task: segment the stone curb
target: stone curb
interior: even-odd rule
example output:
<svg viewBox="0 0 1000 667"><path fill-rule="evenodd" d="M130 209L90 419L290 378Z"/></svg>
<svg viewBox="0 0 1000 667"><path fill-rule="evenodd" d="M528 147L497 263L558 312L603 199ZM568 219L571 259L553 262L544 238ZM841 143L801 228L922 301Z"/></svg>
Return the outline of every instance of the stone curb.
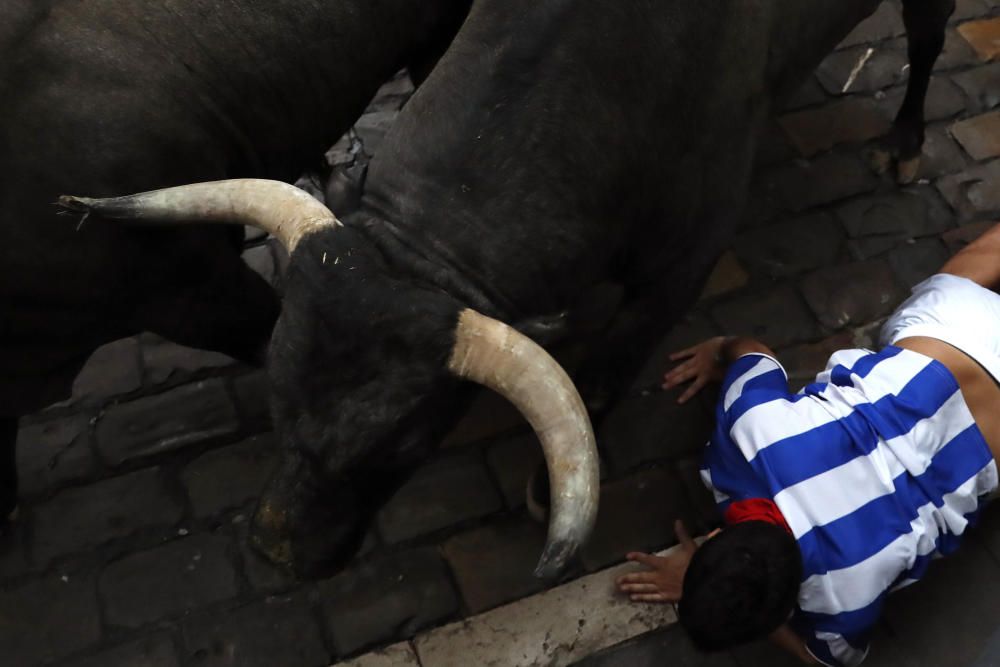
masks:
<svg viewBox="0 0 1000 667"><path fill-rule="evenodd" d="M332 667L495 667L560 667L571 664L595 652L664 626L675 623L677 619L673 605L642 605L633 603L615 592L614 581L619 575L638 569L633 563L623 563L467 619L422 633L409 642L404 642L339 663ZM667 554L678 547L658 553Z"/></svg>

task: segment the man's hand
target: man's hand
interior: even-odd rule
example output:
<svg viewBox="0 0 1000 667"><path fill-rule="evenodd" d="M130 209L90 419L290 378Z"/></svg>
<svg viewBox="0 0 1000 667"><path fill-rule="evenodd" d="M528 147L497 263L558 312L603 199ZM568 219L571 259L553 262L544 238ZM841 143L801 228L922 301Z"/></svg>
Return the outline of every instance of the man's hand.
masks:
<svg viewBox="0 0 1000 667"><path fill-rule="evenodd" d="M707 340L687 349L672 353L669 358L672 361L682 361L664 375L662 387L666 390L691 380L690 385L677 400L679 404L685 403L710 382L719 382L724 378L725 366L722 355L723 347L729 339L721 335Z"/></svg>
<svg viewBox="0 0 1000 667"><path fill-rule="evenodd" d="M627 553L627 560L640 563L649 567L649 571L628 574L618 578L616 582L620 591L628 595L632 601L643 602L671 603L680 601L682 593L683 579L689 563L697 547L681 521L677 520L674 524L675 533L680 543L680 548L664 557L638 552Z"/></svg>

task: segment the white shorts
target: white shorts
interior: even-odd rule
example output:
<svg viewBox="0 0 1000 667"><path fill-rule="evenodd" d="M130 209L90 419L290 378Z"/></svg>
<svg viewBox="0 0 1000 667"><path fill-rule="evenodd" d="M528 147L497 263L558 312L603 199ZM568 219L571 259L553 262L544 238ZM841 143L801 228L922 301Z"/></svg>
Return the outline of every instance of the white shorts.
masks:
<svg viewBox="0 0 1000 667"><path fill-rule="evenodd" d="M889 318L881 330L879 342L883 345L892 344L904 338L918 336L939 339L959 349L971 357L1000 383L1000 295L966 278L948 274L936 274L913 287L912 294Z"/></svg>

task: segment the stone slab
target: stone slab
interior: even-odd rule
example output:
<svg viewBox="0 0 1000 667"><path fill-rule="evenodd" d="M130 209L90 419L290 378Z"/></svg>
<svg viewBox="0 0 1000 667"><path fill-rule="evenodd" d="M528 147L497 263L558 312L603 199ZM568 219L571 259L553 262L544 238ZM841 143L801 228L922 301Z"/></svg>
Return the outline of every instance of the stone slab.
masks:
<svg viewBox="0 0 1000 667"><path fill-rule="evenodd" d="M683 405L676 404L681 390L676 389L669 392L655 391L646 396L632 396L621 401L597 428L598 442L615 474L627 472L645 463L681 457L701 450L711 431L710 415L700 395Z"/></svg>
<svg viewBox="0 0 1000 667"><path fill-rule="evenodd" d="M451 584L445 564L432 548L397 553L383 558L367 558L352 568L318 585L323 605L323 616L327 631L339 655L349 655L367 646L407 638L420 630L449 618L458 611L458 600Z"/></svg>
<svg viewBox="0 0 1000 667"><path fill-rule="evenodd" d="M749 276L736 254L731 251L726 251L719 259L710 274L699 296L699 300L716 299L746 286L749 281Z"/></svg>
<svg viewBox="0 0 1000 667"><path fill-rule="evenodd" d="M421 667L415 652L409 642L403 642L366 654L354 659L337 663L334 667Z"/></svg>
<svg viewBox="0 0 1000 667"><path fill-rule="evenodd" d="M908 242L890 251L888 261L900 284L906 288L910 288L925 279L938 272L949 257L946 247L939 238L926 238Z"/></svg>
<svg viewBox="0 0 1000 667"><path fill-rule="evenodd" d="M239 424L233 404L222 379L212 379L183 386L158 395L138 399L109 409L98 422L96 434L99 452L108 463L115 465L136 459L168 452L234 433L238 430Z"/></svg>
<svg viewBox="0 0 1000 667"><path fill-rule="evenodd" d="M986 163L974 165L960 173L944 177L937 182L938 189L953 208L958 212L960 220L972 220L994 215L1000 211L1000 158Z"/></svg>
<svg viewBox="0 0 1000 667"><path fill-rule="evenodd" d="M987 62L997 59L1000 55L1000 17L995 17L982 20L966 22L958 26L958 31L976 52L982 61Z"/></svg>
<svg viewBox="0 0 1000 667"><path fill-rule="evenodd" d="M974 113L989 110L1000 104L1000 61L991 64L975 68L953 75L952 79L964 92L968 98L967 112Z"/></svg>
<svg viewBox="0 0 1000 667"><path fill-rule="evenodd" d="M308 603L303 599L292 597L269 597L262 601L239 608L192 617L183 624L182 631L185 649L190 664L200 667L273 667L284 665L291 667L323 667L329 664L329 656L322 639L320 627Z"/></svg>
<svg viewBox="0 0 1000 667"><path fill-rule="evenodd" d="M174 642L170 635L160 633L148 636L126 644L102 651L95 655L72 662L64 667L180 667Z"/></svg>
<svg viewBox="0 0 1000 667"><path fill-rule="evenodd" d="M851 325L859 325L890 313L906 297L886 260L869 260L820 270L808 276L801 283L803 294L819 321L826 327L835 330Z"/></svg>
<svg viewBox="0 0 1000 667"><path fill-rule="evenodd" d="M614 581L619 575L636 570L634 565L626 564L584 577L542 593L418 636L413 643L422 667L563 667L606 647L615 645L646 632L676 622L676 616L672 605L637 605L614 593Z"/></svg>
<svg viewBox="0 0 1000 667"><path fill-rule="evenodd" d="M534 569L546 541L546 527L523 517L497 522L456 536L445 543L442 552L450 564L467 609L472 613L478 613L544 589L544 582L533 576Z"/></svg>
<svg viewBox="0 0 1000 667"><path fill-rule="evenodd" d="M663 667L667 665L671 667L738 667L735 659L730 653L714 653L710 654L699 651L688 638L680 626L675 625L654 631L596 653L574 664L573 667Z"/></svg>
<svg viewBox="0 0 1000 667"><path fill-rule="evenodd" d="M759 222L768 220L778 213L804 211L813 207L834 202L876 189L879 181L868 166L853 152L846 154L832 152L810 160L798 160L792 163L765 170L757 175L751 189L749 209L751 220Z"/></svg>
<svg viewBox="0 0 1000 667"><path fill-rule="evenodd" d="M983 160L1000 156L1000 111L994 111L955 123L951 128L952 135L957 139L968 154L975 160Z"/></svg>
<svg viewBox="0 0 1000 667"><path fill-rule="evenodd" d="M151 333L145 333L140 336L140 341L144 373L147 382L156 385L181 376L204 370L222 368L236 363L231 357L220 353L196 349L176 344Z"/></svg>
<svg viewBox="0 0 1000 667"><path fill-rule="evenodd" d="M199 457L186 466L181 474L181 481L185 485L195 517L205 517L238 507L259 496L277 461L277 448L273 434L269 433L253 437L241 443L211 451Z"/></svg>
<svg viewBox="0 0 1000 667"><path fill-rule="evenodd" d="M83 413L28 425L20 428L17 439L17 466L19 478L19 489L21 497L37 495L63 484L88 477L95 473L97 461L91 448L88 435L90 415Z"/></svg>
<svg viewBox="0 0 1000 667"><path fill-rule="evenodd" d="M181 519L184 510L181 502L170 494L159 468L149 468L86 486L69 488L34 509L33 561L44 564L59 555L84 551L114 539L123 538L141 529L171 526Z"/></svg>
<svg viewBox="0 0 1000 667"><path fill-rule="evenodd" d="M502 508L502 502L484 463L475 455L458 455L445 457L420 468L397 492L379 512L377 518L379 532L387 543L397 543L497 511Z"/></svg>
<svg viewBox="0 0 1000 667"><path fill-rule="evenodd" d="M999 223L995 221L986 220L979 222L963 225L942 235L941 239L944 243L950 256L954 254L967 245L978 238L984 233Z"/></svg>
<svg viewBox="0 0 1000 667"><path fill-rule="evenodd" d="M841 42L839 49L865 43L876 42L901 35L905 32L900 11L896 3L882 2L874 13L863 21Z"/></svg>
<svg viewBox="0 0 1000 667"><path fill-rule="evenodd" d="M95 350L73 382L72 397L67 403L72 404L82 403L90 405L100 404L113 397L130 393L139 389L142 382L139 354L139 344L137 338L127 338L104 345Z"/></svg>
<svg viewBox="0 0 1000 667"><path fill-rule="evenodd" d="M230 557L231 541L224 536L198 535L173 541L153 549L131 554L107 566L99 578L99 592L104 605L106 622L113 626L137 628L150 623L179 615L209 604L234 597L238 591L237 579Z"/></svg>
<svg viewBox="0 0 1000 667"><path fill-rule="evenodd" d="M712 314L726 334L752 336L773 347L783 347L794 343L817 338L820 333L813 316L800 296L792 286L785 284L722 304L712 309Z"/></svg>
<svg viewBox="0 0 1000 667"><path fill-rule="evenodd" d="M817 69L817 77L824 89L832 95L870 93L905 82L908 62L905 47L901 49L894 48L894 43L888 45L873 46L863 45L834 52L826 57Z"/></svg>
<svg viewBox="0 0 1000 667"><path fill-rule="evenodd" d="M532 472L543 462L544 458L540 443L532 431L516 436L508 437L493 443L488 449L487 458L490 469L499 486L507 508L517 509L526 503L526 486Z"/></svg>
<svg viewBox="0 0 1000 667"><path fill-rule="evenodd" d="M0 592L0 655L5 665L30 667L76 652L100 639L100 613L98 608L93 573L54 573L42 579L33 581L14 589Z"/></svg>
<svg viewBox="0 0 1000 667"><path fill-rule="evenodd" d="M815 214L799 217L789 221L749 230L738 236L734 241L734 250L754 275L774 279L791 276L833 263L841 252L844 241L844 233L830 212L823 211Z"/></svg>
<svg viewBox="0 0 1000 667"><path fill-rule="evenodd" d="M602 488L597 520L594 531L582 550L582 560L587 570L593 571L623 560L629 551L649 551L664 548L675 543L673 524L675 519L683 519L690 525L693 514L688 507L681 481L669 469L655 469L639 472L629 477L605 484Z"/></svg>

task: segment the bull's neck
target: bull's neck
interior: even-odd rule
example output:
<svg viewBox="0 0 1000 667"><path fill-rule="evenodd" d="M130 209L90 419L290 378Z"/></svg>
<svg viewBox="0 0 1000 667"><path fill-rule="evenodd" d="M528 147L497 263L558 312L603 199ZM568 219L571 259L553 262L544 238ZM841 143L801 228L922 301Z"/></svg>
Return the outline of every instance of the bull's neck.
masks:
<svg viewBox="0 0 1000 667"><path fill-rule="evenodd" d="M359 3L325 2L272 2L224 16L198 9L206 0L192 0L192 15L177 18L189 25L189 44L179 55L208 115L215 117L218 127L246 152L246 162L237 169L277 178L294 178L307 157L314 160L359 117L379 86L404 66L419 58L458 24L466 0L369 0ZM225 28L214 23L225 21Z"/></svg>

